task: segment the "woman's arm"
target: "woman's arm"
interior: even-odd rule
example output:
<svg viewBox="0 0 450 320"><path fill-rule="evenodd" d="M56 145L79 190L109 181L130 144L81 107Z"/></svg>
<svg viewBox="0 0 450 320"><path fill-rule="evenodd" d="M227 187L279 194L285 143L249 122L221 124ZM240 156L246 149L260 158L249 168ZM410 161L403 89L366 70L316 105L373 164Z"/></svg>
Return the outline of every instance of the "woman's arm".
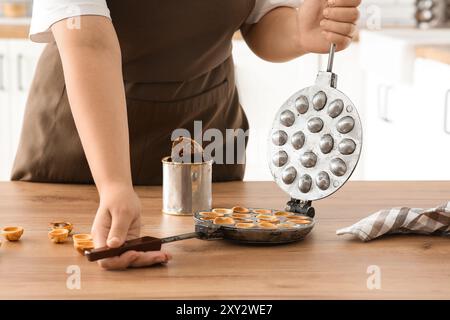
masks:
<svg viewBox="0 0 450 320"><path fill-rule="evenodd" d="M245 40L253 52L263 59L274 62L281 62L290 60L309 52L322 53L328 52L331 41L337 45L337 50L342 50L350 44L355 31L355 24L359 16L357 8L361 0L305 0L298 10L286 7L279 7L266 14L258 23L244 26L242 32Z"/></svg>
<svg viewBox="0 0 450 320"><path fill-rule="evenodd" d="M77 129L94 179L100 195L100 205L95 218L92 231L96 247L106 246L118 247L128 238L140 237L140 201L133 190L131 174L128 126L126 104L121 65L121 53L118 40L113 25L108 18L100 16L82 16L79 30L68 27L67 20L60 21L53 25L52 30L61 56L69 101ZM132 265L143 265L167 261L169 257L162 252L150 253L127 252L120 257L102 260L100 264L107 268L122 268Z"/></svg>
<svg viewBox="0 0 450 320"><path fill-rule="evenodd" d="M61 56L70 105L81 140L96 184L100 193L107 185L115 184L132 187L129 153L129 142L126 106L121 68L121 54L119 44L113 27L109 18L97 16L81 16L81 29L67 29L66 19L55 24L52 29Z"/></svg>

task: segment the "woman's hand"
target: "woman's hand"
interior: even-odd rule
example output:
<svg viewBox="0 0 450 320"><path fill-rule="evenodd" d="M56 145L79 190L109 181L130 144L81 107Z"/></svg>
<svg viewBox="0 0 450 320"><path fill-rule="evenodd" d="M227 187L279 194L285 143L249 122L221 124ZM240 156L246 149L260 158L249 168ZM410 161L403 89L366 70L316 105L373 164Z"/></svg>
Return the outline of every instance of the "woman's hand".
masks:
<svg viewBox="0 0 450 320"><path fill-rule="evenodd" d="M131 186L114 185L112 186L104 186L100 192L100 204L93 224L92 231L94 242L96 248L107 246L113 248L119 247L127 240L140 237L140 222L141 208L140 201L138 197ZM128 267L141 267L155 264L168 262L171 258L170 254L159 251L147 252L127 251L120 256L116 257L99 260L99 265L104 268L109 269L124 269Z"/></svg>
<svg viewBox="0 0 450 320"><path fill-rule="evenodd" d="M300 47L305 51L309 52L324 53L328 52L330 43L336 43L336 50L342 50L349 46L356 30L355 24L359 17L359 12L357 8L362 0L330 0L326 1L310 0L305 0L298 12L298 22Z"/></svg>
<svg viewBox="0 0 450 320"><path fill-rule="evenodd" d="M357 7L362 0L305 0L298 10L287 7L279 7L269 12L256 24L244 25L241 29L244 38L254 53L263 59L274 62L284 62L298 57L307 53L328 53L331 43L336 43L336 50L342 50L349 45L355 33L355 24L359 16Z"/></svg>

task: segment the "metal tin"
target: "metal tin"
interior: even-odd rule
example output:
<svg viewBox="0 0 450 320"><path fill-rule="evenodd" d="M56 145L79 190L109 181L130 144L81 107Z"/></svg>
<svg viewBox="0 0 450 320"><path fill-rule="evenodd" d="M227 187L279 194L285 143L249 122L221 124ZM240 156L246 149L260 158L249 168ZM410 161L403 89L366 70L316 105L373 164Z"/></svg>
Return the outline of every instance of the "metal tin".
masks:
<svg viewBox="0 0 450 320"><path fill-rule="evenodd" d="M192 215L194 212L210 210L212 205L212 166L213 160L197 163L184 163L172 162L170 157L166 157L162 159L163 175L163 213L175 215Z"/></svg>

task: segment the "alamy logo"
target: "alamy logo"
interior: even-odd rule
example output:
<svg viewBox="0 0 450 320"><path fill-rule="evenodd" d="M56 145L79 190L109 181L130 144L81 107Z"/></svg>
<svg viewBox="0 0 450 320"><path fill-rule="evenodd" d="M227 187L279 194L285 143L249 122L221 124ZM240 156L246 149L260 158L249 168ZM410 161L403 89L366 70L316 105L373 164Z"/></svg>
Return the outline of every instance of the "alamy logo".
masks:
<svg viewBox="0 0 450 320"><path fill-rule="evenodd" d="M75 290L80 290L81 288L81 270L79 266L77 265L71 265L66 268L66 273L69 274L69 275L66 281L66 285L67 289L72 290L77 289Z"/></svg>
<svg viewBox="0 0 450 320"><path fill-rule="evenodd" d="M226 129L225 132L215 128L210 128L204 131L203 130L202 121L194 121L194 128L193 137L191 136L191 132L188 130L183 128L175 129L172 133L171 138L172 142L176 140L180 137L191 138L201 146L203 145L203 142L208 142L203 151L203 157L205 161L212 160L217 164L244 164L246 159L245 158L246 142L249 136L249 130L244 131L243 129ZM181 157L181 162L191 162L190 154L196 150L192 150L190 145L187 145L183 147L183 157ZM190 150L184 150L184 148L188 148Z"/></svg>
<svg viewBox="0 0 450 320"><path fill-rule="evenodd" d="M366 25L367 29L372 30L380 30L381 28L381 20L382 14L381 9L379 6L375 5L371 5L366 8L367 19L366 20Z"/></svg>
<svg viewBox="0 0 450 320"><path fill-rule="evenodd" d="M381 270L379 266L375 265L369 265L367 269L367 274L371 275L367 278L366 284L368 289L372 290L376 289L377 290L381 289Z"/></svg>
<svg viewBox="0 0 450 320"><path fill-rule="evenodd" d="M72 4L67 7L66 12L70 18L67 19L66 24L68 29L70 30L77 29L77 30L81 29L81 10L79 6L75 5Z"/></svg>

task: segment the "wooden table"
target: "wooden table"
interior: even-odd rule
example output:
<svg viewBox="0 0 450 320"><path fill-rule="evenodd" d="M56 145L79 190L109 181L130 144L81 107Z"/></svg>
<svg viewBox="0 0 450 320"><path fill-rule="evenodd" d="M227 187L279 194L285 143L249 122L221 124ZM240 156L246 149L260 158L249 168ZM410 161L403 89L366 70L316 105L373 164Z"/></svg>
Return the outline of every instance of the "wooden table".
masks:
<svg viewBox="0 0 450 320"><path fill-rule="evenodd" d="M289 299L324 298L450 298L450 239L426 236L392 236L366 243L335 235L336 229L346 226L379 209L389 206L433 207L449 200L450 182L351 182L332 197L314 203L317 213L317 226L303 242L281 246L265 247L242 246L222 241L204 241L193 239L165 245L165 249L173 254L174 258L168 265L114 272L100 269L96 263L90 263L73 249L72 243L56 245L47 240L47 224L55 220L68 220L74 223L76 232L88 232L97 206L97 194L92 186L59 185L5 182L0 184L0 225L22 225L25 229L24 237L17 243L3 241L0 251L0 299L21 298L91 299L112 298L184 298L188 299L235 298ZM273 182L233 182L214 185L214 207L225 207L237 204L258 207L283 208L287 198ZM194 230L192 218L161 215L161 187L143 187L137 189L143 203L143 233L156 236L167 236ZM67 289L66 282L69 276L66 272L70 265L80 266L81 274L81 289ZM381 289L368 290L367 285L367 268L374 265L381 269Z"/></svg>

